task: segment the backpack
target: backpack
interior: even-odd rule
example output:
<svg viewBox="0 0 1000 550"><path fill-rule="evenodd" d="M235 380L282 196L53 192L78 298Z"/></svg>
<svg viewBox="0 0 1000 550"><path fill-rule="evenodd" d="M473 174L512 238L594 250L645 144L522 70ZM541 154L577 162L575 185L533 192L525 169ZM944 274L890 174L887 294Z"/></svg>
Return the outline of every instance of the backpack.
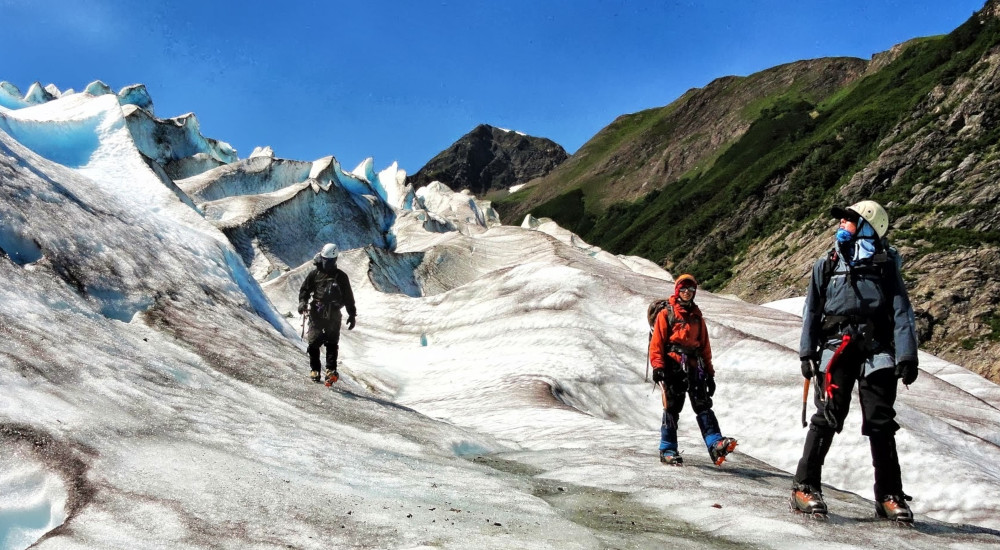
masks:
<svg viewBox="0 0 1000 550"><path fill-rule="evenodd" d="M331 306L339 309L343 304L343 293L337 281L336 275L328 275L317 283L314 293L314 302L325 307Z"/></svg>
<svg viewBox="0 0 1000 550"><path fill-rule="evenodd" d="M876 241L876 252L872 259L872 266L878 269L881 282L883 286L887 280L894 280L901 271L903 260L897 249L891 245L884 238ZM826 289L838 263L838 252L835 245L829 252L822 268L822 285L820 289L821 295L825 301ZM915 315L911 307L909 314L910 326L916 327ZM919 346L919 339L916 340Z"/></svg>
<svg viewBox="0 0 1000 550"><path fill-rule="evenodd" d="M667 298L652 300L647 309L647 318L650 330L650 339L651 337L655 321L661 310L667 307L668 328L672 329L676 319L674 309L671 307Z"/></svg>
<svg viewBox="0 0 1000 550"><path fill-rule="evenodd" d="M648 341L651 341L655 321L661 310L667 308L668 312L667 316L668 324L668 329L672 329L676 319L674 309L671 307L667 298L652 300L647 309L647 318L649 326ZM648 382L649 366L649 359L647 355L646 370L646 376L645 378Z"/></svg>
<svg viewBox="0 0 1000 550"><path fill-rule="evenodd" d="M876 252L872 259L872 265L878 268L880 279L884 282L888 277L897 273L901 273L902 262L902 258L897 249L887 243L885 239L876 240ZM826 288L837 266L839 253L835 245L829 251L822 268L822 284L820 288L822 294L825 300ZM886 269L889 265L890 260L896 272Z"/></svg>

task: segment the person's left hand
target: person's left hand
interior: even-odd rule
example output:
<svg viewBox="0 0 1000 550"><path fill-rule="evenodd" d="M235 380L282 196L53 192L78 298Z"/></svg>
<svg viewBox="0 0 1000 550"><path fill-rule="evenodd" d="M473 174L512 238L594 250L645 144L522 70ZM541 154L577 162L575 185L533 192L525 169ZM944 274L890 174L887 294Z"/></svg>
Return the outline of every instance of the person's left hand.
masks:
<svg viewBox="0 0 1000 550"><path fill-rule="evenodd" d="M706 379L706 384L708 391L708 396L713 397L716 390L716 384L713 376L709 375Z"/></svg>
<svg viewBox="0 0 1000 550"><path fill-rule="evenodd" d="M348 330L352 330L355 326L356 322L356 317L354 316L350 316L347 320L347 322Z"/></svg>

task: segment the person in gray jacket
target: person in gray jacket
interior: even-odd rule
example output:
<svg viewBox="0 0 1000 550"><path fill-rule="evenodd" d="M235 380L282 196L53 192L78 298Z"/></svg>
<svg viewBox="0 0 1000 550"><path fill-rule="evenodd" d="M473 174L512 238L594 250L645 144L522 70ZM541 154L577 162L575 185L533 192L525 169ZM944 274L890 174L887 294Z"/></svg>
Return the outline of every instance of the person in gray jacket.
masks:
<svg viewBox="0 0 1000 550"><path fill-rule="evenodd" d="M355 327L357 313L354 297L348 276L337 267L338 249L335 244L329 243L314 258L314 267L306 276L300 289L298 310L300 314L309 316L309 328L306 337L311 372L310 376L313 381L319 382L321 366L320 357L320 348L326 344L327 382L336 382L338 376L337 365L342 317L341 308L346 308L348 314L347 325L349 331Z"/></svg>
<svg viewBox="0 0 1000 550"><path fill-rule="evenodd" d="M861 432L869 438L875 481L876 512L879 517L909 523L914 520L902 484L894 433L901 427L894 419L897 379L909 386L918 375L917 343L914 315L900 271L901 261L895 251L886 245L885 237L889 224L888 214L878 202L866 200L847 207L833 207L832 214L839 222L835 247L814 264L804 307L800 349L801 371L805 379L816 379L814 398L817 409L811 420L804 447L794 478L790 507L794 511L825 517L828 510L822 496L821 477L823 464L835 434L841 431L851 403L852 388L857 381L863 419Z"/></svg>

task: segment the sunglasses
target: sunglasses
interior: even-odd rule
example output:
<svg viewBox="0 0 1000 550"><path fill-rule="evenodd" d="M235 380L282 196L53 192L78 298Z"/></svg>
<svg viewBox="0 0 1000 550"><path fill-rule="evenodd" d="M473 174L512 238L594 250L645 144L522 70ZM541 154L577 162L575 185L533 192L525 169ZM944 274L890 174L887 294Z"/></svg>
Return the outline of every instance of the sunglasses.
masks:
<svg viewBox="0 0 1000 550"><path fill-rule="evenodd" d="M678 290L679 293L683 293L688 292L693 293L697 290L693 287L683 287Z"/></svg>

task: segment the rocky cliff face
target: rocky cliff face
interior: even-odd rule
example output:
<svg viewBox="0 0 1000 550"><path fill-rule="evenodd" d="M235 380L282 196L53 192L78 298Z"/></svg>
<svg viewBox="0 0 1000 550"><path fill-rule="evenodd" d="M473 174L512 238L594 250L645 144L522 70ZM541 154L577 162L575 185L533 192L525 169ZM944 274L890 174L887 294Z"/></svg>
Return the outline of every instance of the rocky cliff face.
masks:
<svg viewBox="0 0 1000 550"><path fill-rule="evenodd" d="M432 159L407 181L417 187L422 187L433 181L440 181L456 191L467 189L479 197L493 190L505 189L545 175L568 158L566 151L559 145L549 139L535 137L486 125L479 125Z"/></svg>

